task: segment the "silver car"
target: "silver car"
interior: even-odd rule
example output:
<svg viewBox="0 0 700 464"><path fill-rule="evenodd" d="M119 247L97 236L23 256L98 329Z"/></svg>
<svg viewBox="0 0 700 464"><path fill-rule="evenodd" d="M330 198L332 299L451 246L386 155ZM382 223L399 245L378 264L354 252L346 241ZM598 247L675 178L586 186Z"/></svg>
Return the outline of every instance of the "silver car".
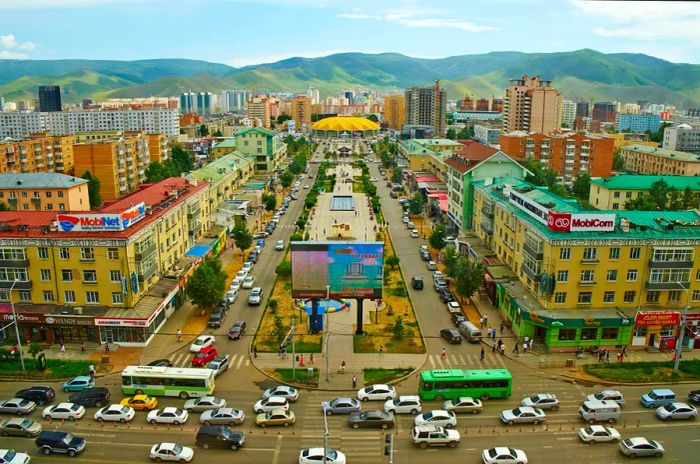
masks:
<svg viewBox="0 0 700 464"><path fill-rule="evenodd" d="M357 399L345 397L339 397L341 398L336 398L328 402L321 402L322 408L326 415L341 414L349 414L353 412L357 412L361 410L361 403Z"/></svg>
<svg viewBox="0 0 700 464"><path fill-rule="evenodd" d="M207 425L240 425L245 419L244 411L230 408L217 408L219 409L208 410L203 412L200 417L200 423Z"/></svg>
<svg viewBox="0 0 700 464"><path fill-rule="evenodd" d="M217 398L212 396L204 396L204 397L192 399L185 402L184 409L193 412L201 412L209 410L214 409L222 408L226 406L226 399Z"/></svg>
<svg viewBox="0 0 700 464"><path fill-rule="evenodd" d="M470 397L459 397L449 400L445 401L443 404L443 409L449 411L457 413L466 412L475 414L480 412L484 409L481 400Z"/></svg>
<svg viewBox="0 0 700 464"><path fill-rule="evenodd" d="M20 398L13 398L8 400L0 402L0 413L20 415L26 415L31 413L35 408L37 404L32 401L27 400Z"/></svg>
<svg viewBox="0 0 700 464"><path fill-rule="evenodd" d="M512 410L506 410L502 411L500 417L502 422L508 425L512 425L516 423L528 423L537 424L545 421L545 414L541 409L521 406Z"/></svg>
<svg viewBox="0 0 700 464"><path fill-rule="evenodd" d="M663 420L682 419L695 419L698 415L697 409L691 405L683 403L672 403L667 405L657 408L656 413L657 417Z"/></svg>
<svg viewBox="0 0 700 464"><path fill-rule="evenodd" d="M645 456L650 456L661 457L665 452L665 451L661 444L653 440L643 437L633 437L620 441L619 445L621 452L625 455L630 457Z"/></svg>

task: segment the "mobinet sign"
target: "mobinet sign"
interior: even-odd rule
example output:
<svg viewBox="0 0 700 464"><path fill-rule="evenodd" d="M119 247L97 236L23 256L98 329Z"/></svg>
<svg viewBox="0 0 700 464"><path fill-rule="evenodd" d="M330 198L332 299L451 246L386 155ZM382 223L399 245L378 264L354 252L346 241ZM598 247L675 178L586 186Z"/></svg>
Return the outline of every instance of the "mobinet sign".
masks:
<svg viewBox="0 0 700 464"><path fill-rule="evenodd" d="M590 231L601 232L614 231L616 219L616 214L583 214L561 213L555 212L550 210L548 214L547 223L548 229L559 232L575 232Z"/></svg>
<svg viewBox="0 0 700 464"><path fill-rule="evenodd" d="M59 230L63 232L80 231L121 231L126 229L143 218L145 215L145 203L142 202L120 213L100 214L83 214L79 213L71 214L59 214L57 217Z"/></svg>

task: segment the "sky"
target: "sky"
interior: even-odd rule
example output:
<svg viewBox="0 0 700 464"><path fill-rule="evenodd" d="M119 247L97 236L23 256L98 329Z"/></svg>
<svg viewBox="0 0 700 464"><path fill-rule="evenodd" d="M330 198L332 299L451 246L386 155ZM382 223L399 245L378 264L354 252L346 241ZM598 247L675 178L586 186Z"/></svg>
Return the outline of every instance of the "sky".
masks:
<svg viewBox="0 0 700 464"><path fill-rule="evenodd" d="M415 57L432 58L497 51L554 52L591 48L606 53L643 53L676 62L700 63L700 3L661 1L657 2L564 0L124 0L0 0L0 58L35 59L105 59L128 60L160 58L187 58L227 64L236 67L276 61L294 56L315 57L349 51L370 53L395 52Z"/></svg>

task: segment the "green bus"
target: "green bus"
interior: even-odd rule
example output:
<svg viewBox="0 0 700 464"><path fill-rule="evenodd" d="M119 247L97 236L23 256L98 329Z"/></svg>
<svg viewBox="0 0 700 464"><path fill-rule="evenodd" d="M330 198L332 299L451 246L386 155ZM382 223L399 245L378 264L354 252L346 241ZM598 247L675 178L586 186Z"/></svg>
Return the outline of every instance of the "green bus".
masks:
<svg viewBox="0 0 700 464"><path fill-rule="evenodd" d="M125 395L144 394L154 396L177 396L183 399L210 395L214 392L215 384L215 376L213 370L205 368L185 368L158 366L127 366L122 373L122 390Z"/></svg>
<svg viewBox="0 0 700 464"><path fill-rule="evenodd" d="M424 400L443 400L466 396L485 400L491 398L505 398L510 397L512 390L512 377L510 372L504 369L467 370L455 369L440 369L420 372L419 396Z"/></svg>

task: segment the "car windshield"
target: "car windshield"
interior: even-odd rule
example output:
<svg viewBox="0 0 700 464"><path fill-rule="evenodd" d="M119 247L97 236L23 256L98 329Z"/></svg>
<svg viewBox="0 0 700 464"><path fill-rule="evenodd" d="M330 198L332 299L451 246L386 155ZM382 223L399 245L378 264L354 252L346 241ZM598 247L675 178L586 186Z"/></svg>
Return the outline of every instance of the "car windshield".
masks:
<svg viewBox="0 0 700 464"><path fill-rule="evenodd" d="M204 340L202 339L196 339L194 342L195 345L200 345L204 343Z"/></svg>
<svg viewBox="0 0 700 464"><path fill-rule="evenodd" d="M593 429L590 427L586 427L585 429L584 427L584 432L587 434L593 434Z"/></svg>
<svg viewBox="0 0 700 464"><path fill-rule="evenodd" d="M649 393L649 397L652 399L657 399L658 397L658 395L653 391Z"/></svg>
<svg viewBox="0 0 700 464"><path fill-rule="evenodd" d="M428 420L432 418L433 417L433 413L431 412L429 412L424 414L424 419Z"/></svg>
<svg viewBox="0 0 700 464"><path fill-rule="evenodd" d="M663 405L663 410L664 409L669 412L673 412L675 410L675 406L672 404L668 404L664 406Z"/></svg>
<svg viewBox="0 0 700 464"><path fill-rule="evenodd" d="M595 394L594 397L595 398L600 400L605 398L607 396L603 393L605 392L599 392Z"/></svg>
<svg viewBox="0 0 700 464"><path fill-rule="evenodd" d="M28 419L24 419L21 423L20 425L24 428L26 428L30 427L33 422L32 420Z"/></svg>
<svg viewBox="0 0 700 464"><path fill-rule="evenodd" d="M461 404L462 402L461 398L455 398L451 400L451 404L455 406L457 406Z"/></svg>
<svg viewBox="0 0 700 464"><path fill-rule="evenodd" d="M73 411L78 411L80 407L81 406L77 404L73 404L70 409Z"/></svg>
<svg viewBox="0 0 700 464"><path fill-rule="evenodd" d="M488 450L488 453L491 458L495 458L497 456L497 452L495 448L493 448Z"/></svg>
<svg viewBox="0 0 700 464"><path fill-rule="evenodd" d="M329 459L335 460L337 458L338 454L335 450L329 449L328 449L326 457Z"/></svg>
<svg viewBox="0 0 700 464"><path fill-rule="evenodd" d="M519 408L517 408L513 410L512 413L517 416L521 414L522 412L523 411Z"/></svg>
<svg viewBox="0 0 700 464"><path fill-rule="evenodd" d="M177 415L181 415L183 414L183 410L178 408L174 410L174 413Z"/></svg>
<svg viewBox="0 0 700 464"><path fill-rule="evenodd" d="M182 453L183 449L184 448L180 445L176 444L173 448L173 452L178 455Z"/></svg>
<svg viewBox="0 0 700 464"><path fill-rule="evenodd" d="M71 444L69 443L73 440L73 436L70 434L66 434L62 441L66 444Z"/></svg>
<svg viewBox="0 0 700 464"><path fill-rule="evenodd" d="M16 452L13 450L7 450L5 453L5 455L3 457L6 463L7 462L12 462L13 460L16 456Z"/></svg>

